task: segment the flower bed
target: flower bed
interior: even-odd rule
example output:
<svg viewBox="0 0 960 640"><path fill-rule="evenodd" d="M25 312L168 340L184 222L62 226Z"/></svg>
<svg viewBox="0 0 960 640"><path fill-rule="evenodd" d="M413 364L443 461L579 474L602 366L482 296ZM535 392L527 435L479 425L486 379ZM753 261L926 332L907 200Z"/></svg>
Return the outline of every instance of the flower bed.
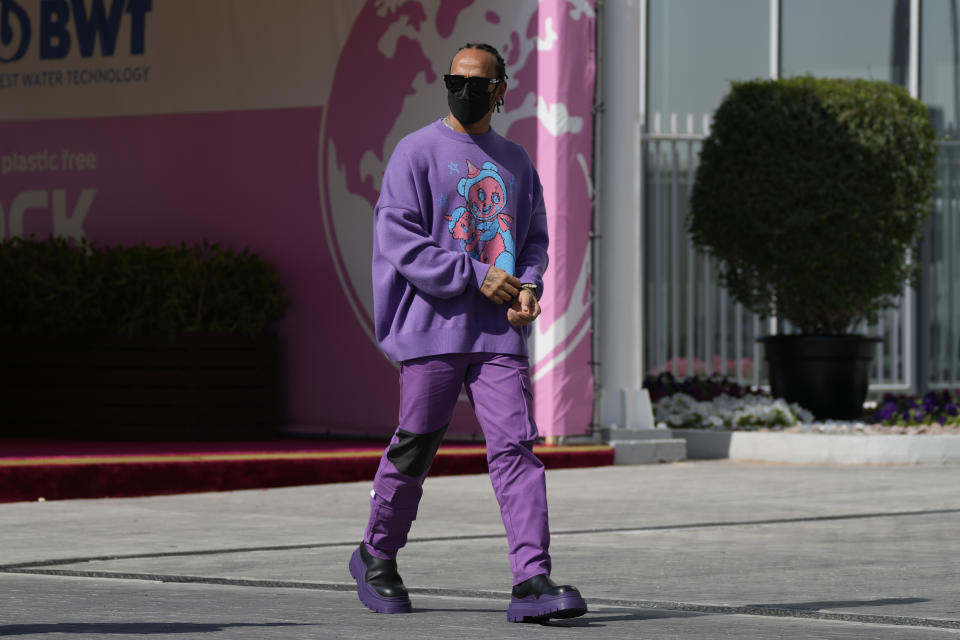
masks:
<svg viewBox="0 0 960 640"><path fill-rule="evenodd" d="M796 433L854 434L875 435L960 435L960 390L945 390L931 391L921 396L902 394L885 394L874 410L866 410L861 421L832 421L815 422L812 414L796 404L789 404L760 391L741 385L726 377L718 375L677 378L668 372L646 377L643 385L650 393L656 422L665 427L679 429L775 430Z"/></svg>
<svg viewBox="0 0 960 640"><path fill-rule="evenodd" d="M813 420L812 414L795 404L788 404L783 400L761 395L751 394L738 398L723 394L709 401L699 401L683 392L662 398L654 407L655 420L670 428L725 429L752 430L789 427Z"/></svg>
<svg viewBox="0 0 960 640"><path fill-rule="evenodd" d="M929 425L935 423L941 426L949 425L960 426L960 390L939 390L929 392L921 397L906 395L885 394L873 416L873 421L884 425L909 427L919 425Z"/></svg>
<svg viewBox="0 0 960 640"><path fill-rule="evenodd" d="M658 426L670 427L672 436L685 439L688 459L723 459L812 464L919 464L960 465L960 421L955 413L960 393L942 391L920 397L886 395L875 410L866 411L862 420L854 422L829 421L815 422L809 412L763 393L740 386L724 378L699 376L679 380L667 373L644 381L654 400L653 410Z"/></svg>
<svg viewBox="0 0 960 640"><path fill-rule="evenodd" d="M784 430L793 432L806 433L881 435L960 435L960 390L939 390L929 392L921 396L905 394L885 394L874 410L866 412L862 421L852 422L843 422L831 421L798 425Z"/></svg>
<svg viewBox="0 0 960 640"><path fill-rule="evenodd" d="M648 377L644 384L650 393L656 422L670 428L757 430L775 428L780 429L812 421L813 416L801 407L741 385L725 377L719 376L694 376L678 380L668 373L657 375Z"/></svg>
<svg viewBox="0 0 960 640"><path fill-rule="evenodd" d="M668 372L664 372L654 375L649 375L644 379L643 386L648 390L652 402L656 403L663 398L680 393L686 394L698 401L708 401L723 395L739 398L749 394L762 395L759 391L741 385L727 377L716 374L708 375L698 375L678 378Z"/></svg>

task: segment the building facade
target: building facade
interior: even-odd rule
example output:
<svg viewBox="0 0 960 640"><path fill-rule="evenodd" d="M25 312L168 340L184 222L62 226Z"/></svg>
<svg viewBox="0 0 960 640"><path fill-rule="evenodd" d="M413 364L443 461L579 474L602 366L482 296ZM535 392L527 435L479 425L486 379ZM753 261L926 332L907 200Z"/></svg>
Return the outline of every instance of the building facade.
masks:
<svg viewBox="0 0 960 640"><path fill-rule="evenodd" d="M599 85L602 102L599 143L596 266L598 304L595 340L600 424L629 424L637 419L636 403L644 375L668 370L678 375L719 372L750 384L764 384L765 372L757 337L791 329L754 316L729 300L716 278L716 265L691 247L686 231L686 214L701 142L709 132L711 116L734 80L805 75L877 79L903 86L927 104L938 139L937 185L917 258L923 265L919 288L905 288L899 305L861 332L882 336L873 365L871 390L922 390L960 385L960 153L957 140L960 106L958 0L642 0L605 2L602 6Z"/></svg>

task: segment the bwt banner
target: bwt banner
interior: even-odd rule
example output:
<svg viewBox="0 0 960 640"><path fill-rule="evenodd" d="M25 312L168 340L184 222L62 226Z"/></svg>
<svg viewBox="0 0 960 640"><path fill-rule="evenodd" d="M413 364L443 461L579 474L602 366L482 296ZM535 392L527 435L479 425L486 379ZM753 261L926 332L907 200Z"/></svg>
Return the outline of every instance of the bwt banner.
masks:
<svg viewBox="0 0 960 640"><path fill-rule="evenodd" d="M456 49L468 42L489 42L505 57L509 76L504 112L493 116L494 129L525 146L541 172L552 244L542 316L536 323L530 350L537 422L543 436L587 433L591 416L589 253L595 18L592 1L316 0L0 0L0 238L55 234L107 245L191 243L205 239L238 248L248 246L276 264L295 302L279 328L283 344L286 427L290 432L387 434L395 428L398 403L397 368L382 355L373 338L370 266L373 209L386 163L398 139L448 112L442 78ZM449 434L463 437L480 434L468 403L459 405Z"/></svg>

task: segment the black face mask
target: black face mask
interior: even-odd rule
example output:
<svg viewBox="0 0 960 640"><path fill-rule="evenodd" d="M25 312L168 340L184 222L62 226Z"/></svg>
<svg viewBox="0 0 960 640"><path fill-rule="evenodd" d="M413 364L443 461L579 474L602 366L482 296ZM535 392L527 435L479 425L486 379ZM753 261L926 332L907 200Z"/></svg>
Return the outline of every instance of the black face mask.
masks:
<svg viewBox="0 0 960 640"><path fill-rule="evenodd" d="M452 114L461 124L466 125L472 124L482 119L492 108L491 100L493 94L485 92L479 94L470 92L469 85L464 85L460 92L448 91L448 105Z"/></svg>

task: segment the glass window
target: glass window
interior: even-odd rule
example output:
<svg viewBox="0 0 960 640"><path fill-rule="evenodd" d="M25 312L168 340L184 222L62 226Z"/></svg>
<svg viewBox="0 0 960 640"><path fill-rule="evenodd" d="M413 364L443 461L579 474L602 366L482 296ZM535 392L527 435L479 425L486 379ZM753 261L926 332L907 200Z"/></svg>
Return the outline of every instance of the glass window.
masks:
<svg viewBox="0 0 960 640"><path fill-rule="evenodd" d="M960 84L957 77L960 71L960 19L957 0L925 0L922 4L922 23L920 91L922 100L929 106L935 130L940 134L948 131L956 132L960 119Z"/></svg>
<svg viewBox="0 0 960 640"><path fill-rule="evenodd" d="M769 0L650 0L648 14L648 112L665 114L678 113L684 122L687 113L695 114L696 122L700 122L703 114L712 112L729 89L729 81L736 79L749 79L769 76Z"/></svg>
<svg viewBox="0 0 960 640"><path fill-rule="evenodd" d="M920 388L941 387L955 388L960 382L960 127L960 83L957 78L960 73L960 19L957 0L923 0L921 17L921 62L920 85L921 98L927 104L939 141L936 175L936 186L932 201L931 213L925 225L920 255L923 266L918 302L919 318L919 346L918 363Z"/></svg>
<svg viewBox="0 0 960 640"><path fill-rule="evenodd" d="M687 237L686 217L704 126L704 119L716 109L733 80L769 77L770 62L770 0L650 0L648 12L647 135L644 147L644 262L645 276L644 359L647 374L669 371L681 376L717 370L744 381L754 381L756 356L754 341L757 332L755 320L730 301L716 280L716 267L692 249ZM649 135L658 132L669 132L675 128L679 134L693 133L696 137Z"/></svg>
<svg viewBox="0 0 960 640"><path fill-rule="evenodd" d="M907 80L909 45L909 0L781 0L781 77L809 74L820 77L882 79L906 87Z"/></svg>

